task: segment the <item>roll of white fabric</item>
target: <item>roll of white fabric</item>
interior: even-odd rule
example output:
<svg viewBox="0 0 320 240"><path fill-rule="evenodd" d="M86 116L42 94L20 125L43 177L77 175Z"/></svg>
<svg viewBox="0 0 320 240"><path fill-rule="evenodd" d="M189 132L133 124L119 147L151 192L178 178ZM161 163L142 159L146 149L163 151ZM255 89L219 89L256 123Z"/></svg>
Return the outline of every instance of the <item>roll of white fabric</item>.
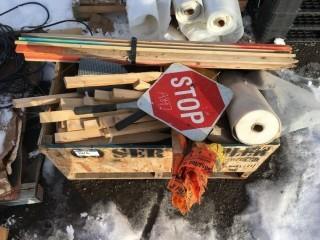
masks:
<svg viewBox="0 0 320 240"><path fill-rule="evenodd" d="M160 38L163 39L165 34L169 31L168 30L171 20L171 0L156 0L157 2L158 9L158 13L160 21L159 24Z"/></svg>
<svg viewBox="0 0 320 240"><path fill-rule="evenodd" d="M166 40L173 41L171 40L178 41L184 41L188 40L186 38L179 30L174 27L170 25L168 29L166 34L164 36Z"/></svg>
<svg viewBox="0 0 320 240"><path fill-rule="evenodd" d="M191 41L195 41L212 42L218 42L220 41L219 36L217 36L213 34L208 33L206 26L206 22L202 21L200 21L192 24L180 25L181 30L187 38Z"/></svg>
<svg viewBox="0 0 320 240"><path fill-rule="evenodd" d="M212 42L219 41L218 36L213 36L213 34L208 33L206 25L207 24L204 13L204 8L202 0L173 0L173 3L175 11L176 18L179 24L181 32L191 41L197 41Z"/></svg>
<svg viewBox="0 0 320 240"><path fill-rule="evenodd" d="M202 0L173 0L173 4L174 4L176 18L178 22L183 24L192 23L203 20L204 14L204 10Z"/></svg>
<svg viewBox="0 0 320 240"><path fill-rule="evenodd" d="M222 84L230 88L234 92L234 97L227 110L230 126L233 136L240 142L248 145L265 144L272 142L275 138L279 137L281 130L281 123L278 117L271 108L263 96L255 86L245 81L240 72L234 71L228 71L230 72L225 72L219 77Z"/></svg>
<svg viewBox="0 0 320 240"><path fill-rule="evenodd" d="M233 32L236 28L239 15L241 15L238 0L223 0L225 1L217 0L204 0L205 13L207 20L207 27L209 32L213 32L219 35L226 35Z"/></svg>
<svg viewBox="0 0 320 240"><path fill-rule="evenodd" d="M129 23L129 27L132 35L142 39L161 39L167 30L171 19L170 14L170 6L171 0L127 0L127 14Z"/></svg>
<svg viewBox="0 0 320 240"><path fill-rule="evenodd" d="M241 12L238 0L203 0L205 10L205 14L207 21L207 28L209 33L215 34L219 36L228 40L228 42L235 42L241 38L243 34L243 25L242 21Z"/></svg>

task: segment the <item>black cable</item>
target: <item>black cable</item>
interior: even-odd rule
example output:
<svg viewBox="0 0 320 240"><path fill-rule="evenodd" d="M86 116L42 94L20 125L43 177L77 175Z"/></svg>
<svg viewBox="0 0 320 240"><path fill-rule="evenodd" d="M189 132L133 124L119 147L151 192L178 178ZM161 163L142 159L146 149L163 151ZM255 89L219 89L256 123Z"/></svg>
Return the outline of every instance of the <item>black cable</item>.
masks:
<svg viewBox="0 0 320 240"><path fill-rule="evenodd" d="M0 17L19 8L20 7L28 5L37 5L41 7L45 10L46 14L47 15L45 20L42 24L35 26L25 26L20 29L23 30L25 28L38 28L44 25L49 21L50 15L48 8L42 4L38 2L27 2L18 5L2 13L0 13Z"/></svg>
<svg viewBox="0 0 320 240"><path fill-rule="evenodd" d="M0 69L5 69L8 74L4 75L0 75L0 92L6 92L17 93L20 91L13 91L12 88L16 85L20 85L16 82L22 81L23 85L25 85L21 88L25 91L25 86L28 82L28 77L37 72L41 72L45 64L33 71L28 71L22 54L17 54L15 51L15 46L14 42L21 33L32 32L40 30L44 30L44 28L50 27L56 25L67 22L76 22L84 25L93 37L92 29L85 23L81 21L75 20L64 20L48 24L50 17L50 12L46 6L38 2L31 1L24 3L20 4L1 13L0 12L0 17L13 11L21 7L28 5L36 5L40 7L45 11L46 15L45 19L42 24L34 26L27 26L21 27L20 31L15 31L11 26L5 25L0 23ZM10 69L13 68L14 70L10 72L8 69Z"/></svg>
<svg viewBox="0 0 320 240"><path fill-rule="evenodd" d="M27 3L20 4L2 13L0 13L0 17L19 8L20 7L28 5L37 5L41 7L45 10L46 14L46 18L42 24L35 26L25 26L21 28L20 32L31 32L35 31L48 27L56 25L67 22L76 22L81 24L84 25L91 35L92 37L93 35L91 28L87 24L82 21L70 19L66 20L59 21L49 24L47 24L50 18L50 13L47 7L40 3L36 2L25 2ZM25 30L25 29L29 28L29 30Z"/></svg>

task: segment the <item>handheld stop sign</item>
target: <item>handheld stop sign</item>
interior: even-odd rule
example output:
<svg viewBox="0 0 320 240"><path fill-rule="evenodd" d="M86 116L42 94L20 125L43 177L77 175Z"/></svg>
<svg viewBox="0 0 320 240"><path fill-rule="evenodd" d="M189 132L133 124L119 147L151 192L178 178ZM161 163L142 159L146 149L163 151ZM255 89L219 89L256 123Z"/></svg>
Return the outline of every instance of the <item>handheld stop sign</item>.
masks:
<svg viewBox="0 0 320 240"><path fill-rule="evenodd" d="M145 112L155 118L163 122L192 140L197 141L201 141L205 139L230 102L233 95L230 89L181 64L172 64L152 86L149 90L144 93L139 99L137 103L138 107Z"/></svg>

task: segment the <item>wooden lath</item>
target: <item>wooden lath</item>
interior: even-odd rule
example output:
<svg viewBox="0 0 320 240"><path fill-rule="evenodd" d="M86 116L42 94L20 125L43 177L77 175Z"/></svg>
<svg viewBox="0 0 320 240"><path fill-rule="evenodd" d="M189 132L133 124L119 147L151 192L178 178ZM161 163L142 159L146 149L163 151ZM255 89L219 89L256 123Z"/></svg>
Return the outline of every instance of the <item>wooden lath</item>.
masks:
<svg viewBox="0 0 320 240"><path fill-rule="evenodd" d="M193 42L163 41L138 41L137 45L136 64L159 65L168 65L172 63L177 62L193 67L204 68L239 69L273 69L290 68L294 66L297 62L290 46L282 46L270 44L213 44ZM92 57L127 64L129 60L128 53L131 50L130 41L126 40L112 39L107 39L67 35L35 34L27 34L20 38L16 43L18 45L16 51L25 54L26 59L36 61L44 60L57 61L77 61L82 57Z"/></svg>

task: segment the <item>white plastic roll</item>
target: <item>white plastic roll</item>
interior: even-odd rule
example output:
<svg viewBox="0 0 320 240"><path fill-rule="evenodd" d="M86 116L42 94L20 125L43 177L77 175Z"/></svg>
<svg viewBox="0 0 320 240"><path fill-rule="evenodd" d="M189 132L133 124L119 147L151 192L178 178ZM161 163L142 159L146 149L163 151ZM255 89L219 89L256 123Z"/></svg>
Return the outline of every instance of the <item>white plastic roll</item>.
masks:
<svg viewBox="0 0 320 240"><path fill-rule="evenodd" d="M130 30L131 34L141 39L161 39L167 30L171 19L170 14L170 6L171 0L127 0L127 13L129 25Z"/></svg>
<svg viewBox="0 0 320 240"><path fill-rule="evenodd" d="M213 34L208 33L206 25L207 24L204 13L204 8L202 0L175 0L173 1L175 12L176 18L179 24L181 32L191 41L195 41L212 42L219 41L218 36L213 36Z"/></svg>
<svg viewBox="0 0 320 240"><path fill-rule="evenodd" d="M187 24L182 26L180 25L181 30L188 39L188 40L193 41L213 42L219 42L219 37L213 34L208 33L206 26L206 23L202 21L191 24Z"/></svg>
<svg viewBox="0 0 320 240"><path fill-rule="evenodd" d="M170 41L174 40L175 41L185 41L187 40L185 36L176 28L170 25L168 29L166 34L164 36L165 39Z"/></svg>
<svg viewBox="0 0 320 240"><path fill-rule="evenodd" d="M203 0L207 22L207 26L208 32L213 33L220 36L225 36L234 32L239 28L243 29L243 25L242 21L241 12L238 0Z"/></svg>
<svg viewBox="0 0 320 240"><path fill-rule="evenodd" d="M230 127L232 131L232 135L240 142L249 145L266 144L271 142L280 135L281 129L281 123L278 117L271 108L263 96L255 86L245 81L241 72L233 71L225 72L219 77L222 84L230 88L234 92L234 97L227 110L227 114L229 119Z"/></svg>
<svg viewBox="0 0 320 240"><path fill-rule="evenodd" d="M169 26L171 21L171 0L157 0L158 12L159 17L160 21L159 25L160 37L161 39L165 37L164 36L168 31Z"/></svg>
<svg viewBox="0 0 320 240"><path fill-rule="evenodd" d="M173 0L173 4L174 4L176 18L178 22L183 24L192 23L202 20L204 16L204 9L203 5L202 0Z"/></svg>
<svg viewBox="0 0 320 240"><path fill-rule="evenodd" d="M237 28L234 32L228 34L220 37L220 41L226 43L235 43L239 41L242 37L244 33L244 29L242 23L242 18L241 21L240 19L241 23L240 22Z"/></svg>

